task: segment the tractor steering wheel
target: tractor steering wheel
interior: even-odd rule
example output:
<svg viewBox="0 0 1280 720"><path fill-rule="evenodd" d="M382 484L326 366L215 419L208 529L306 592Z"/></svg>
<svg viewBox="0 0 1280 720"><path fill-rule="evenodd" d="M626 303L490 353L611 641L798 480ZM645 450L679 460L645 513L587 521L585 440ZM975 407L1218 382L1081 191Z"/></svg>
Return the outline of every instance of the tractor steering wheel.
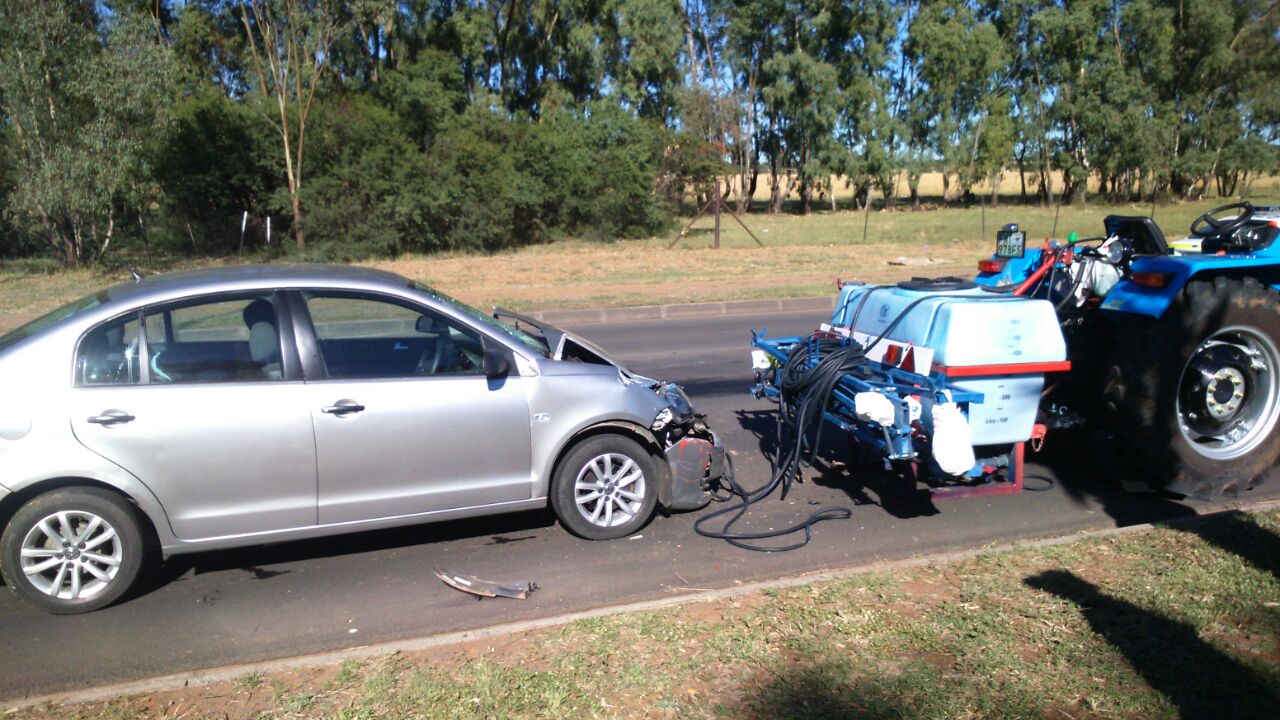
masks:
<svg viewBox="0 0 1280 720"><path fill-rule="evenodd" d="M1245 201L1220 206L1212 209L1199 216L1192 224L1190 229L1193 234L1205 237L1227 237L1242 227L1253 217L1255 210L1254 205ZM1218 218L1219 215L1224 214L1229 211L1239 211L1234 217Z"/></svg>

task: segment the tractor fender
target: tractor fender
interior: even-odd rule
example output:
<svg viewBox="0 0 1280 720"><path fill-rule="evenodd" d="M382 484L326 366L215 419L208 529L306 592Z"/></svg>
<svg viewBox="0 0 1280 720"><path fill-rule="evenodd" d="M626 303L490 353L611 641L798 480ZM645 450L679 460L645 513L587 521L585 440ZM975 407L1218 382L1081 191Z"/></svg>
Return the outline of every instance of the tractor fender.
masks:
<svg viewBox="0 0 1280 720"><path fill-rule="evenodd" d="M1206 280L1221 276L1237 279L1253 278L1270 287L1280 290L1280 264L1273 259L1249 255L1196 255L1149 257L1136 258L1131 265L1130 278L1121 281L1106 295L1100 307L1104 312L1160 318L1191 280ZM1160 286L1140 285L1132 280L1134 274L1163 276Z"/></svg>

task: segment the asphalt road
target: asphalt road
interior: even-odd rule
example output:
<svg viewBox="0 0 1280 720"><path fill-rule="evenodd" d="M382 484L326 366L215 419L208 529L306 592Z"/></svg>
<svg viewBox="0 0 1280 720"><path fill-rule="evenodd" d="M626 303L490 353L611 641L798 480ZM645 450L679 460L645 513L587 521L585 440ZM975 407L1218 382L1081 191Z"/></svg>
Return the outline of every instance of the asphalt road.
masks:
<svg viewBox="0 0 1280 720"><path fill-rule="evenodd" d="M559 529L548 511L173 558L130 601L86 616L54 617L27 608L10 593L0 591L0 701L225 664L251 662L478 627L709 588L952 549L1165 519L1216 506L1121 492L1088 465L1062 461L1029 469L1059 479L1053 489L1014 496L908 505L881 502L882 481L872 469L813 471L785 502L773 498L758 506L745 528L782 527L828 504L853 506L853 518L820 524L809 547L781 555L746 552L692 533L696 513L656 519L635 538L607 543L584 542ZM585 325L575 327L641 374L681 382L733 452L740 480L750 487L764 482L770 472L760 447L772 437L771 404L749 398L749 329L763 325L774 335L807 333L820 319L814 312ZM496 580L534 580L542 587L526 601L476 600L445 586L429 572L434 566ZM1249 501L1280 497L1280 482L1273 482L1243 498Z"/></svg>

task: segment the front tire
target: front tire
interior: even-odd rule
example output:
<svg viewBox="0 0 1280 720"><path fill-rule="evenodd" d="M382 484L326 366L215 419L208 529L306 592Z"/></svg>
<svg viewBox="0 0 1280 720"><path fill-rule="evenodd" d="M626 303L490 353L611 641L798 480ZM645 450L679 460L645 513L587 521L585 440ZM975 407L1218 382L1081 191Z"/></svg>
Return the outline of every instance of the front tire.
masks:
<svg viewBox="0 0 1280 720"><path fill-rule="evenodd" d="M556 470L551 493L551 504L563 526L575 535L592 540L607 540L621 538L638 531L653 516L658 492L658 480L652 456L640 445L627 437L615 434L603 434L590 437L576 444L563 458Z"/></svg>
<svg viewBox="0 0 1280 720"><path fill-rule="evenodd" d="M100 609L118 600L136 580L143 561L144 544L136 512L129 503L116 494L96 488L67 488L49 492L31 499L16 512L0 538L0 568L9 587L25 601L53 614L78 614Z"/></svg>
<svg viewBox="0 0 1280 720"><path fill-rule="evenodd" d="M1200 498L1236 494L1263 481L1280 456L1280 432L1276 432L1280 409L1280 295L1252 279L1219 279L1191 282L1161 320L1132 326L1120 334L1105 393L1111 409L1110 429L1166 490Z"/></svg>

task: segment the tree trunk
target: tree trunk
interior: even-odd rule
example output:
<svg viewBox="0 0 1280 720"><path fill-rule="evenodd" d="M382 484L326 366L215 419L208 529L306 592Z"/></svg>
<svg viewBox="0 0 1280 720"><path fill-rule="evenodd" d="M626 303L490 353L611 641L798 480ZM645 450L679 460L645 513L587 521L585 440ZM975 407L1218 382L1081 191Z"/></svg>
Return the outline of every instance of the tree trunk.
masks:
<svg viewBox="0 0 1280 720"><path fill-rule="evenodd" d="M293 228L296 247L300 249L305 248L305 241L303 227L303 219L300 204L299 191L294 187L290 187L292 215L293 219Z"/></svg>
<svg viewBox="0 0 1280 720"><path fill-rule="evenodd" d="M770 199L768 207L768 213L772 215L776 214L781 211L782 201L781 186L782 180L779 175L776 160L772 159L770 161L771 172L770 183Z"/></svg>
<svg viewBox="0 0 1280 720"><path fill-rule="evenodd" d="M755 194L757 190L758 182L759 169L758 160L753 162L749 177L748 185L739 200L737 212L739 216L746 214L749 210Z"/></svg>
<svg viewBox="0 0 1280 720"><path fill-rule="evenodd" d="M1026 182L1025 163L1024 159L1020 158L1019 161L1020 198L1023 205L1028 204L1028 199Z"/></svg>

